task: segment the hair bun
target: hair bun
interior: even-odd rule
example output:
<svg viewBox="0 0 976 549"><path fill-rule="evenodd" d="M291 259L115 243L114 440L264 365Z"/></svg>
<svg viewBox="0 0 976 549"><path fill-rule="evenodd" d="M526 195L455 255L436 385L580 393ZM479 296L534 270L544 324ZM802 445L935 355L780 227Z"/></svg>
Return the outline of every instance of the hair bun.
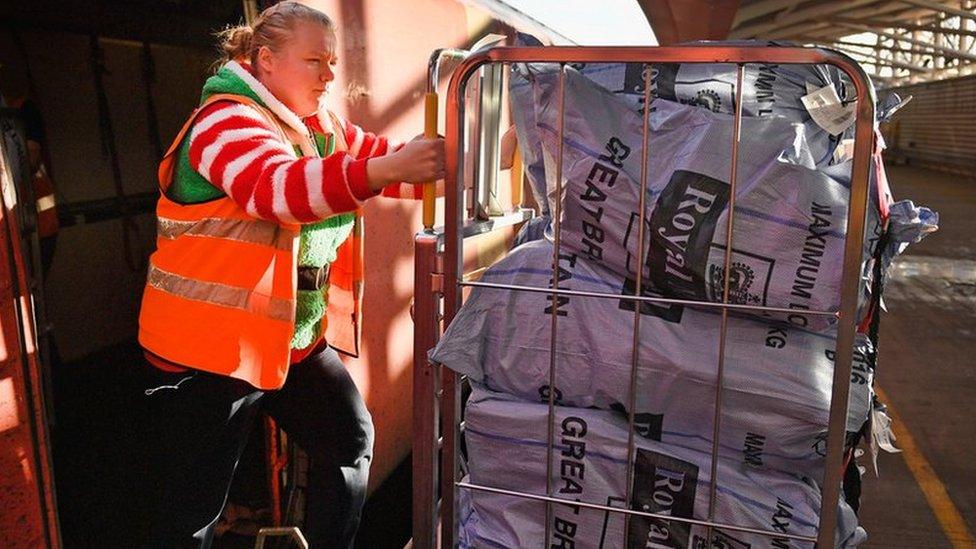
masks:
<svg viewBox="0 0 976 549"><path fill-rule="evenodd" d="M218 36L221 40L220 47L223 53L223 62L245 58L249 54L254 34L253 29L247 25L241 25L234 27L230 27L220 32Z"/></svg>
<svg viewBox="0 0 976 549"><path fill-rule="evenodd" d="M334 30L333 23L327 15L320 11L295 1L287 0L273 5L265 10L249 25L229 27L217 34L220 41L221 58L217 64L221 65L233 60L245 60L255 64L258 50L264 46L276 51L286 42L293 32L296 21L306 21L321 25L325 28Z"/></svg>

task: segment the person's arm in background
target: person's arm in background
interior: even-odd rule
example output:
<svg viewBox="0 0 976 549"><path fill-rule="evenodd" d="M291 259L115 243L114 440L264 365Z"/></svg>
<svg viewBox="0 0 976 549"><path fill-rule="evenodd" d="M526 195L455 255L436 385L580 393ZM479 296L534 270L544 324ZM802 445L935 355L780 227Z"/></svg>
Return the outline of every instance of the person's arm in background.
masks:
<svg viewBox="0 0 976 549"><path fill-rule="evenodd" d="M45 141L44 135L43 120L39 111L34 103L29 98L20 106L20 114L24 124L31 174L33 174L37 172L44 160L43 155L42 145Z"/></svg>

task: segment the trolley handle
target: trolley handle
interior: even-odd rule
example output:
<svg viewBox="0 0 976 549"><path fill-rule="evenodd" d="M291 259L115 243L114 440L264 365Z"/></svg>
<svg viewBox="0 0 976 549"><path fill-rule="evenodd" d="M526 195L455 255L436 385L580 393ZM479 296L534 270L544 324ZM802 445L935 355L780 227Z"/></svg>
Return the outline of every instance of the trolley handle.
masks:
<svg viewBox="0 0 976 549"><path fill-rule="evenodd" d="M429 138L437 138L438 108L439 104L437 90L441 63L446 59L462 60L470 53L466 50L446 48L442 48L433 51L429 59L427 87L425 98L425 118L424 137ZM429 233L433 232L435 216L435 206L436 190L434 181L423 182L423 219L424 231Z"/></svg>
<svg viewBox="0 0 976 549"><path fill-rule="evenodd" d="M424 137L429 138L437 138L439 100L437 90L442 63L449 59L463 61L473 54L478 52L488 46L496 44L505 39L504 35L488 34L475 43L468 50L455 48L442 48L434 50L431 54L428 61L428 74L425 98ZM424 232L429 233L433 232L435 220L435 208L436 188L434 180L422 183L423 197L423 218Z"/></svg>

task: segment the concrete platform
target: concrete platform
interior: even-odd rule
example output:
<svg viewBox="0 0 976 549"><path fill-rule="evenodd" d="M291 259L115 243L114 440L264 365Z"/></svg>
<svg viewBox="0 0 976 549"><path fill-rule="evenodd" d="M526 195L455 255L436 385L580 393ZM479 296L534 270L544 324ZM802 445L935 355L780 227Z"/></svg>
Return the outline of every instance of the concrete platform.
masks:
<svg viewBox="0 0 976 549"><path fill-rule="evenodd" d="M908 167L891 167L888 173L895 199L907 198L940 212L940 231L908 249L898 262L885 296L888 312L881 324L877 382L907 435L895 444L906 449L902 454L884 454L879 457L880 479L870 470L865 474L861 513L862 524L869 532L868 549L897 548L976 547L972 537L976 527L976 423L972 418L976 393L976 204L976 182L953 175Z"/></svg>

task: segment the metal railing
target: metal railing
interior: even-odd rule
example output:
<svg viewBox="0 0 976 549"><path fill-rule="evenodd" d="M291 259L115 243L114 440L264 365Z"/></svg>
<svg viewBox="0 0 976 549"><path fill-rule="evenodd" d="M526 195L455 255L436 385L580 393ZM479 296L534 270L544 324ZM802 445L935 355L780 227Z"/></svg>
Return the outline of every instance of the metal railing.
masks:
<svg viewBox="0 0 976 549"><path fill-rule="evenodd" d="M583 502L569 501L574 506L708 527L710 540L712 528L816 543L819 548L833 547L843 469L847 406L856 327L861 251L868 197L870 161L874 145L874 93L862 69L850 57L828 50L809 48L742 46L680 46L676 47L558 47L494 48L469 55L453 74L447 94L445 227L418 233L415 243L415 311L413 547L420 548L457 545L457 489L477 490L545 501L549 517L553 503L566 502L553 496L552 477L554 391L549 391L549 424L547 448L547 494L532 494L459 481L461 378L451 370L430 364L426 355L460 308L464 286L549 293L553 296L580 295L628 301L693 305L722 314L712 439L708 521ZM541 288L467 280L463 271L466 239L486 223L472 218L470 205L465 205L465 91L470 77L486 64L559 63L556 196L562 196L562 155L565 76L567 64L592 62L736 64L734 128L729 146L732 153L722 302L712 302L642 296L641 276L637 276L635 294L627 295L560 289L554 272L552 287ZM729 303L729 285L742 112L742 84L745 65L754 63L799 64L831 64L842 70L853 83L856 93L855 142L841 284L839 311L802 311L812 315L834 315L838 319L835 358L818 533L816 537L788 534L714 521L723 370L729 310L796 312L785 309ZM644 264L648 142L649 108L644 108L638 249ZM630 384L628 463L633 463L636 373L638 364L637 348L641 307L636 306ZM556 308L551 308L550 388L555 386ZM559 253L561 201L555 201L553 215L554 256ZM645 106L650 98L650 71L645 71ZM629 467L625 501L630 501L632 474Z"/></svg>

